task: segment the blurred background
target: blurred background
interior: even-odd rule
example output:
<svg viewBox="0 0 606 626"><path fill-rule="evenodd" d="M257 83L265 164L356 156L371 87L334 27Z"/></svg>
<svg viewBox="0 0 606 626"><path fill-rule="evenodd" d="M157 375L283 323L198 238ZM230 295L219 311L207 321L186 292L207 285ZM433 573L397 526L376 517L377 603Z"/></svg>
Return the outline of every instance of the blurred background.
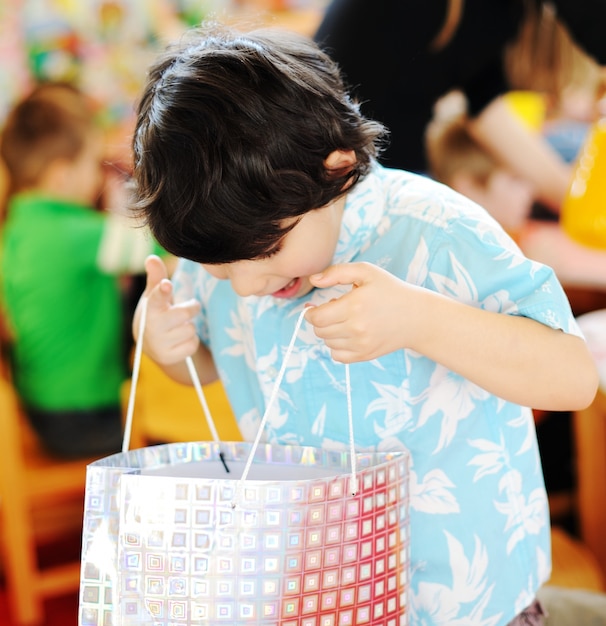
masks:
<svg viewBox="0 0 606 626"><path fill-rule="evenodd" d="M37 83L43 81L66 81L74 84L91 97L97 108L99 120L107 131L117 150L128 151L128 131L132 116L134 104L150 61L156 52L184 29L207 19L281 24L312 34L319 20L324 0L3 0L0 4L0 128L10 107Z"/></svg>

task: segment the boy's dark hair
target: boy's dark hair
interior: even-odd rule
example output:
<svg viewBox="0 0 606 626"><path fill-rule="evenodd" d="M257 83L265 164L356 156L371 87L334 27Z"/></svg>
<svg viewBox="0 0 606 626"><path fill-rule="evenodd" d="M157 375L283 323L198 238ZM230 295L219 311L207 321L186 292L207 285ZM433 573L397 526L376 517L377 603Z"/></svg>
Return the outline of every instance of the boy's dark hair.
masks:
<svg viewBox="0 0 606 626"><path fill-rule="evenodd" d="M38 86L12 109L7 117L0 144L0 153L9 175L9 194L15 193L37 185L47 166L56 159L75 159L80 153L93 128L92 111L84 94L68 83L45 83Z"/></svg>
<svg viewBox="0 0 606 626"><path fill-rule="evenodd" d="M285 227L283 219L295 218L331 202L367 172L384 129L380 124L363 118L347 94L336 64L308 38L272 29L255 30L246 34L214 26L190 31L180 45L170 48L151 68L139 106L134 143L135 210L144 217L160 244L173 254L199 262L211 264L258 258L271 253L295 222ZM355 150L357 163L347 170L327 172L323 162L331 152L338 150Z"/></svg>

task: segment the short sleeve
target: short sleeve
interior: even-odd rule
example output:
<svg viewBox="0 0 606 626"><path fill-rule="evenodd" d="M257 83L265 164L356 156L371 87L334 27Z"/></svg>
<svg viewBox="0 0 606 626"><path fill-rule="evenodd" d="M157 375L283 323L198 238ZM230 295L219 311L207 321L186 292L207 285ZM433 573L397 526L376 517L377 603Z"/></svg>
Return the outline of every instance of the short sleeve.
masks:
<svg viewBox="0 0 606 626"><path fill-rule="evenodd" d="M491 218L484 218L482 214L470 211L470 215L460 216L432 238L430 249L432 271L429 275L429 287L484 309L506 314L528 317L548 326L578 336L583 336L575 320L567 297L553 270L547 266L528 259Z"/></svg>

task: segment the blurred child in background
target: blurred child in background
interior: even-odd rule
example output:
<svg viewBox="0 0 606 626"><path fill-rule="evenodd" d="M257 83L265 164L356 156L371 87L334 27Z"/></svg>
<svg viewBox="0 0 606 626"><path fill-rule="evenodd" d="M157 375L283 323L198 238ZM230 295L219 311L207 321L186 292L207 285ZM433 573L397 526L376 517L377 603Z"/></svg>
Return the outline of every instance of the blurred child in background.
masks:
<svg viewBox="0 0 606 626"><path fill-rule="evenodd" d="M62 457L99 456L120 450L122 437L121 385L127 377L126 348L124 342L125 313L119 274L139 271L147 254L162 251L148 234L116 211L94 210L104 191L108 191L104 168L104 140L95 120L94 112L85 96L68 84L50 83L39 86L17 104L8 116L1 139L0 152L8 173L8 198L1 232L0 267L2 306L11 337L10 354L14 381L32 425L49 451ZM114 197L119 198L120 185L114 181Z"/></svg>
<svg viewBox="0 0 606 626"><path fill-rule="evenodd" d="M588 28L599 35L602 21L596 17L596 25L591 26L593 21L588 13L584 16L585 24L574 37L561 21L557 8L549 3L544 3L541 12L532 11L524 22L516 42L507 49L505 63L512 90L537 94L543 99L544 116L539 133L567 163L574 161L591 125L604 113L603 109L606 83L606 67L595 61L597 57L587 53L582 44L582 32ZM594 4L594 9L604 10L606 3L601 0ZM570 8L572 15L579 9Z"/></svg>
<svg viewBox="0 0 606 626"><path fill-rule="evenodd" d="M390 142L381 159L388 166L426 173L428 166L423 137L435 102L454 88L460 89L467 98L471 131L476 139L520 176L533 183L541 203L553 213L558 215L571 173L566 163L543 137L529 132L511 113L502 96L512 89L520 89L517 69L522 67L535 83L537 72L551 81L568 82L568 59L562 54L567 42L558 36L566 30L580 47L599 64L606 65L606 39L603 33L606 11L605 0L573 2L569 0L445 0L438 2L406 0L375 0L370 11L367 0L331 0L314 37L340 66L348 83L352 86L365 114L384 123L390 131ZM545 87L552 88L546 79Z"/></svg>
<svg viewBox="0 0 606 626"><path fill-rule="evenodd" d="M438 181L446 184L484 207L503 227L509 234L515 237L529 219L534 198L534 189L530 182L521 178L504 164L502 164L475 139L470 131L463 95L452 91L448 96L442 99L435 108L436 113L428 126L426 136L426 146L430 174Z"/></svg>
<svg viewBox="0 0 606 626"><path fill-rule="evenodd" d="M464 102L457 92L453 92L439 102L426 133L426 144L430 174L438 181L446 184L484 207L519 244L526 256L552 267L563 285L606 288L606 251L588 248L572 240L557 222L533 219L533 204L537 198L534 188L506 165L501 162L476 140L470 130Z"/></svg>

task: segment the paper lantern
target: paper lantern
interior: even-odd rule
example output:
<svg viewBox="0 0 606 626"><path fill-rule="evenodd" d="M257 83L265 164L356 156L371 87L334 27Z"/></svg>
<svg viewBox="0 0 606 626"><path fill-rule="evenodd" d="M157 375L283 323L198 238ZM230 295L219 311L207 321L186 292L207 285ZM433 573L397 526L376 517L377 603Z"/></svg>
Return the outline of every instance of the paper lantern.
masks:
<svg viewBox="0 0 606 626"><path fill-rule="evenodd" d="M606 118L600 120L592 127L576 161L572 181L562 207L561 222L564 229L572 238L583 244L593 248L606 249Z"/></svg>

